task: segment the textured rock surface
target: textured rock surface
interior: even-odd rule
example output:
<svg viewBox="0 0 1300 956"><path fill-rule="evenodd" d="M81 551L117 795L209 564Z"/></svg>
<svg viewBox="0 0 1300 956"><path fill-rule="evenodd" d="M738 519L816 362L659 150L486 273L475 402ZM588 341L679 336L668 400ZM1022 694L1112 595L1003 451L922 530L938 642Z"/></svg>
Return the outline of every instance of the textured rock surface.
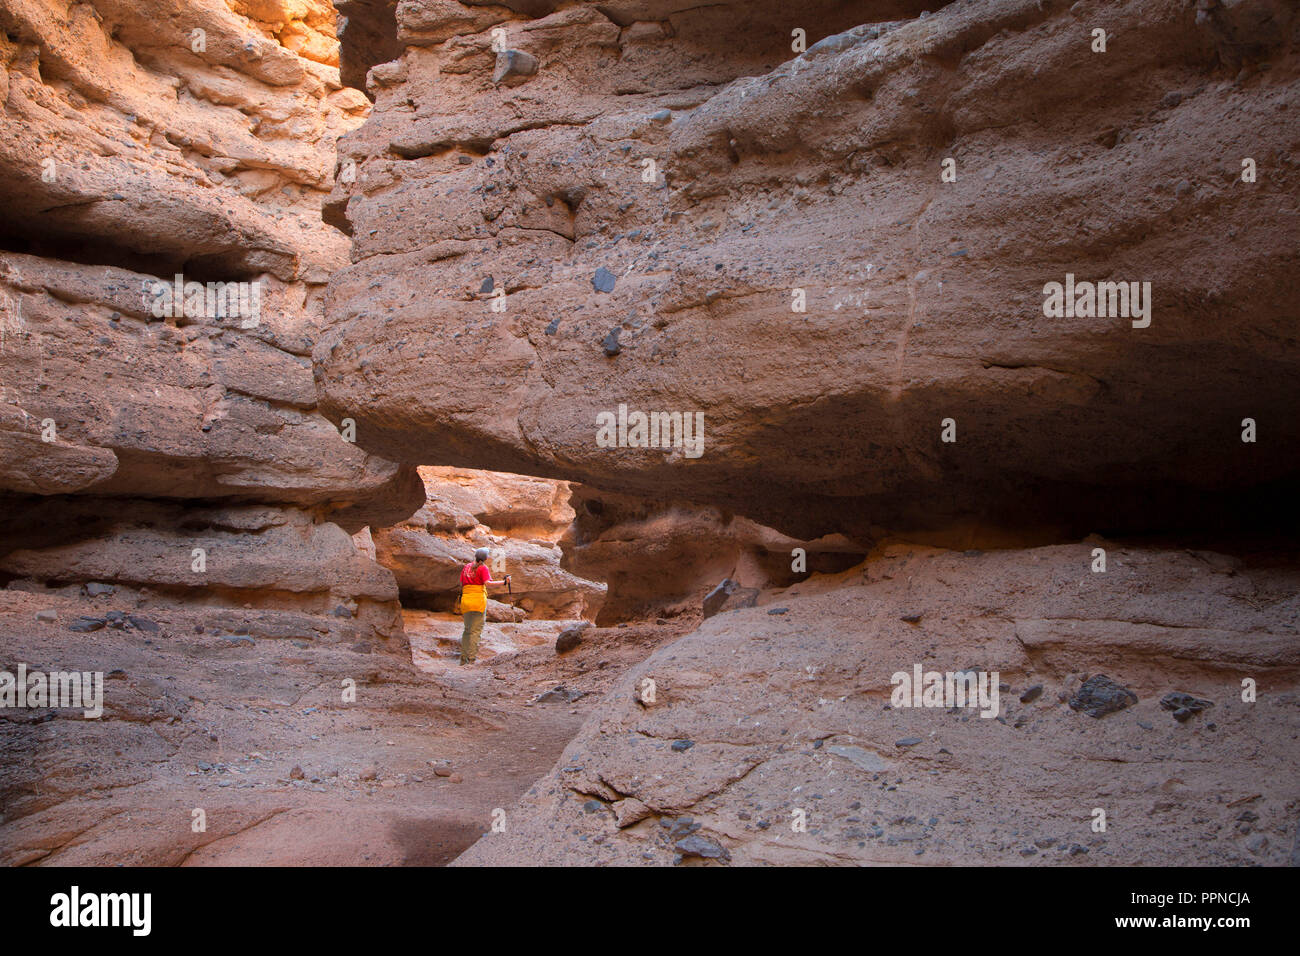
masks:
<svg viewBox="0 0 1300 956"><path fill-rule="evenodd" d="M460 863L688 864L835 863L1282 864L1295 861L1300 771L1300 574L1287 519L1300 467L1295 306L1300 11L1286 0L809 0L338 0L200 0L0 0L0 665L104 672L103 718L51 707L0 710L0 863L443 863L474 843ZM491 602L478 664L458 665L461 622L445 612L461 562L490 544L516 582L513 604ZM1075 280L1150 283L1150 325L1125 315L1049 317L1043 285ZM154 314L147 287L178 274L201 283L258 283L260 315ZM890 681L915 669L995 678L997 719L946 701L906 708ZM647 413L694 429L681 447L638 448L599 426Z"/></svg>
<svg viewBox="0 0 1300 956"><path fill-rule="evenodd" d="M333 51L308 39L298 49L324 59L308 59L286 45L285 29L303 20L285 19L278 39L271 25L242 17L222 0L106 0L67 6L42 0L8 0L1 11L6 35L1 52L7 70L0 175L8 200L3 213L9 243L74 253L77 261L151 266L141 271L163 274L181 267L227 279L270 273L286 283L302 277L321 284L329 273L321 267L346 256L346 238L320 224L320 203L334 176L333 139L360 122L368 105L361 92L341 86ZM325 29L334 16L324 0L291 4ZM291 16L281 4L253 0L242 7L272 18Z"/></svg>
<svg viewBox="0 0 1300 956"><path fill-rule="evenodd" d="M429 1L400 4L397 29L425 39L371 72L375 112L340 148L359 163L356 181L335 193L354 229L353 265L330 282L331 331L314 352L330 417L356 417L361 446L395 460L434 461L566 478L625 493L661 494L721 505L804 538L878 525L940 526L959 513L1068 522L1079 532L1184 519L1211 490L1260 488L1300 471L1292 295L1300 106L1294 5L1273 0L1197 5L1136 0L1110 4L996 0L948 4L923 18L901 3L791 10L784 3L576 5L544 15ZM1147 329L1124 318L1045 318L1043 286L1069 274L1081 280L1150 281L1153 313ZM596 444L597 414L632 409L704 413L703 456ZM540 65L518 85L493 83L492 27ZM795 26L819 43L796 57L789 44ZM1260 442L1242 444L1244 417L1260 422ZM1092 53L1092 29L1108 31L1107 53ZM592 285L601 268L617 279L608 294ZM792 313L792 289L804 289L808 311ZM956 443L940 441L944 418L955 419ZM1258 181L1242 182L1244 158L1257 162ZM943 159L955 159L956 182L941 181ZM616 355L601 347L618 328Z"/></svg>
<svg viewBox="0 0 1300 956"><path fill-rule="evenodd" d="M457 864L541 863L671 864L682 854L678 841L695 833L728 851L732 863L962 863L1285 864L1291 848L1300 776L1300 706L1294 686L1300 671L1300 578L1292 567L1253 566L1214 553L1127 548L1096 541L1030 550L962 553L905 545L887 546L859 569L837 577L815 577L755 608L724 613L631 670L611 691L551 771L510 814L508 833L485 835ZM891 676L919 664L927 671L996 670L1003 685L997 719L978 717L978 709L891 708ZM1102 671L1140 698L1134 706L1099 720L1076 712L1067 703L1084 678ZM1158 701L1173 689L1212 701L1213 709L1181 724ZM1109 571L1089 571L1091 548L1110 547ZM650 813L630 826L621 808L634 801ZM1242 702L1244 677L1258 681L1258 701ZM1096 807L1106 809L1107 832L1091 831ZM654 703L642 703L646 677L654 680ZM1018 696L1035 684L1042 695L1022 705ZM806 811L806 831L792 830L796 810ZM1242 824L1243 800L1256 818Z"/></svg>
<svg viewBox="0 0 1300 956"><path fill-rule="evenodd" d="M0 557L0 574L12 579L9 586L62 586L106 582L155 593L161 603L239 606L335 617L330 633L343 631L353 640L401 638L397 587L391 572L359 553L348 533L334 524L317 522L307 512L259 506L210 509L138 502L130 508L99 498L62 503L64 521L80 529L72 541L54 545L34 539L35 548L14 550ZM195 549L202 550L202 559L196 563ZM390 649L404 651L399 641Z"/></svg>
<svg viewBox="0 0 1300 956"><path fill-rule="evenodd" d="M362 507L346 515L350 524L392 522L419 505L419 485L412 470L379 459L344 441L335 427L315 412L315 390L305 353L309 348L317 319L297 306L303 288L281 285L269 294L257 329L239 329L240 318L178 324L154 319L143 302L144 276L111 267L82 265L0 253L0 294L23 319L20 331L7 335L0 351L0 378L6 399L0 407L0 488L35 494L83 493L110 496L205 498L236 497L309 505L361 503ZM41 439L45 422L54 424L54 442Z"/></svg>
<svg viewBox="0 0 1300 956"><path fill-rule="evenodd" d="M341 599L379 608L358 629L390 636L401 627L391 575L359 557L343 532L399 520L419 506L423 492L414 468L385 461L356 447L319 413L309 355L323 323L323 284L347 258L347 238L320 218L335 172L335 139L362 121L370 103L339 82L333 8L324 0L154 0L65 5L38 0L6 0L0 7L0 193L0 503L0 553L5 576L59 583L93 578L241 602L250 594L283 595L290 609L330 613ZM260 295L252 315L211 308L159 314L152 288L179 275L188 283L258 283ZM205 579L190 575L188 557L215 511L152 504L157 499L232 502L216 521L222 548L239 564L211 565Z"/></svg>
<svg viewBox="0 0 1300 956"><path fill-rule="evenodd" d="M807 573L841 571L861 561L867 549L838 534L811 541L798 540L742 517L724 514L717 509L627 496L575 485L572 500L576 516L573 526L561 541L567 567L576 573L606 581L610 591L601 611L602 622L664 615L698 617L704 595L726 577L748 589L787 586L805 577Z"/></svg>
<svg viewBox="0 0 1300 956"><path fill-rule="evenodd" d="M63 594L0 590L0 627L9 669L18 660L33 670L75 668L105 673L102 717L87 721L75 710L0 711L0 865L435 865L447 862L490 826L493 808L508 806L548 767L616 674L654 645L656 635L619 630L605 634L597 653L610 668L557 657L545 646L522 650L495 670L500 680L455 671L420 672L403 656L370 653L370 644L344 642L352 622L327 616L158 604L119 591L92 601ZM71 632L66 625L88 612L100 617L123 611L157 630L108 627L88 634ZM558 682L573 692L565 705L525 703ZM194 829L194 808L205 810L205 829ZM336 638L313 639L313 629L322 625ZM352 702L340 693L350 680L357 691Z"/></svg>
<svg viewBox="0 0 1300 956"><path fill-rule="evenodd" d="M427 495L426 504L402 524L372 531L377 561L392 572L409 603L449 610L458 592L460 571L478 548L488 547L492 553L489 563L495 579L512 578L510 594L489 607L489 619L508 621L515 618L506 605L515 606L519 617L557 619L596 618L606 594L606 584L574 575L560 566L564 555L557 540L569 529L575 515L568 503L568 483L522 476L446 468L420 468Z"/></svg>

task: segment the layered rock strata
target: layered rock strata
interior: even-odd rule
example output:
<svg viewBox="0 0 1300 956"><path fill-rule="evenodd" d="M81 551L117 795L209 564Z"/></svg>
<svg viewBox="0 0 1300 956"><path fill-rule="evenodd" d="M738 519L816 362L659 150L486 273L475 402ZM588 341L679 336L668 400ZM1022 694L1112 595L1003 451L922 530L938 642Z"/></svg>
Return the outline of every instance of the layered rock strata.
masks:
<svg viewBox="0 0 1300 956"><path fill-rule="evenodd" d="M329 417L355 417L361 446L398 461L435 461L569 479L620 493L664 495L723 507L802 538L882 527L940 527L960 515L1066 524L1073 534L1265 516L1300 468L1292 294L1297 219L1295 154L1300 138L1295 6L1275 0L1197 3L972 0L921 13L920 4L590 3L504 7L412 0L396 10L403 55L370 70L375 111L339 148L359 172L330 199L352 225L354 263L330 283L330 331L313 353ZM602 442L598 416L619 414L703 415L703 447L663 447L627 429ZM536 71L511 71L510 50L529 55ZM1258 427L1258 441L1243 442L1246 418Z"/></svg>
<svg viewBox="0 0 1300 956"><path fill-rule="evenodd" d="M360 629L372 638L400 634L396 587L386 571L360 558L347 534L404 518L424 500L416 471L366 453L319 413L309 356L323 325L323 284L347 258L347 237L321 221L321 207L336 174L334 140L363 121L369 101L339 81L333 7L324 2L169 0L62 5L38 0L8 0L0 8L0 186L5 198L0 214L0 497L0 575L19 584L113 582L204 603L219 599L262 605L267 594L284 595L291 608L324 613L343 605L383 606ZM192 570L193 551L210 547L206 569Z"/></svg>
<svg viewBox="0 0 1300 956"><path fill-rule="evenodd" d="M458 594L460 571L480 547L490 549L489 565L497 581L511 575L511 591L489 602L489 620L514 621L529 619L594 619L605 599L606 584L577 576L562 568L563 553L559 542L574 520L568 483L521 476L438 467L419 468L427 494L425 506L399 525L372 531L377 561L392 571L410 606L423 606L448 611Z"/></svg>

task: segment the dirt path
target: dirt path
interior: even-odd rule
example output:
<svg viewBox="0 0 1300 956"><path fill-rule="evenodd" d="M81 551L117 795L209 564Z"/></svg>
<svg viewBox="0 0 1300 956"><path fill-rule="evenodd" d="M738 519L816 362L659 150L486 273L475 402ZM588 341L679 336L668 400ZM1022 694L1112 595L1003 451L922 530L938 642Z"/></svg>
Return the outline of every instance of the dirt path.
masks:
<svg viewBox="0 0 1300 956"><path fill-rule="evenodd" d="M464 670L456 666L454 652L438 647L416 667L394 654L361 653L347 646L280 640L239 641L195 631L202 616L189 609L131 607L130 612L159 625L156 633L132 628L74 634L66 626L92 602L0 591L1 668L104 671L104 717L89 721L73 710L0 710L0 813L0 863L168 865L276 864L285 865L438 865L452 859L492 825L494 809L507 809L552 766L600 695L621 672L686 627L643 625L589 631L582 648L558 658L550 647L531 647ZM356 681L356 702L342 701L343 681ZM57 622L38 623L36 611L57 609ZM100 616L113 605L101 599L92 608ZM559 683L567 692L536 701ZM202 811L206 828L196 832L196 811Z"/></svg>

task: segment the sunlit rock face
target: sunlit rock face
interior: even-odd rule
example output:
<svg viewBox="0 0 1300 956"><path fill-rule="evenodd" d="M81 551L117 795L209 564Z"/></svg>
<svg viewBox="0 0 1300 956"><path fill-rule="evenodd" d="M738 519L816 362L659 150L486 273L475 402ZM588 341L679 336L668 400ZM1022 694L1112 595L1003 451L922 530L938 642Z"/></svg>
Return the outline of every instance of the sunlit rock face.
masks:
<svg viewBox="0 0 1300 956"><path fill-rule="evenodd" d="M489 619L507 621L530 619L566 620L595 618L606 597L606 584L571 573L562 566L564 555L560 542L574 521L574 510L569 506L570 488L566 482L515 475L442 467L420 467L427 497L424 507L400 524L372 531L377 561L392 571L409 605L449 610L458 595L460 571L480 547L490 549L489 565L497 581L511 575L510 589L489 607Z"/></svg>
<svg viewBox="0 0 1300 956"><path fill-rule="evenodd" d="M374 111L339 147L357 176L336 186L329 205L350 223L354 262L330 281L327 333L313 352L327 416L355 418L360 447L397 461L434 461L570 479L618 493L665 495L728 508L802 538L882 526L937 527L961 516L1061 522L1074 531L1178 525L1266 495L1297 474L1297 347L1292 325L1297 145L1296 8L1275 0L1193 6L1136 1L1099 5L1010 0L923 4L654 3L493 6L411 0L395 11L403 55L370 69ZM645 447L634 433L599 441L598 420L625 411L703 416L703 448ZM1259 441L1242 442L1245 418L1257 423Z"/></svg>
<svg viewBox="0 0 1300 956"><path fill-rule="evenodd" d="M159 0L62 4L31 0L0 3L0 231L0 555L6 580L80 580L62 561L129 586L179 587L210 596L246 590L319 594L322 613L335 598L388 605L364 631L401 633L392 575L375 565L344 570L357 556L347 533L403 519L424 500L416 470L369 454L318 412L310 355L323 326L323 292L330 274L347 261L348 238L320 217L335 175L335 140L362 122L370 102L339 81L334 9L323 0ZM244 578L236 585L216 561L205 577L188 571L195 520L177 501L237 514L251 508L268 519L227 526L233 553L253 553L290 527L309 544L295 563L287 539L265 550L298 571L299 584L282 589L266 564L242 558ZM308 553L322 558L322 577L302 565ZM247 575L259 567L269 578L260 584Z"/></svg>

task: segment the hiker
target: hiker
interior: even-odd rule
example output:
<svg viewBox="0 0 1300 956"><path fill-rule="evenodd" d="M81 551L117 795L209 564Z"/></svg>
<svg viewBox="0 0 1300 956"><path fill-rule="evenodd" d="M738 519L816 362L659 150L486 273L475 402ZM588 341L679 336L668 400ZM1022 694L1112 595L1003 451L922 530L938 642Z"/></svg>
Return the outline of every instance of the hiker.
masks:
<svg viewBox="0 0 1300 956"><path fill-rule="evenodd" d="M486 562L489 556L489 548L478 548L475 553L473 564L466 564L460 573L461 595L460 604L464 622L461 646L460 665L474 663L485 619L488 586L509 586L510 576L506 575L504 581L494 581Z"/></svg>

